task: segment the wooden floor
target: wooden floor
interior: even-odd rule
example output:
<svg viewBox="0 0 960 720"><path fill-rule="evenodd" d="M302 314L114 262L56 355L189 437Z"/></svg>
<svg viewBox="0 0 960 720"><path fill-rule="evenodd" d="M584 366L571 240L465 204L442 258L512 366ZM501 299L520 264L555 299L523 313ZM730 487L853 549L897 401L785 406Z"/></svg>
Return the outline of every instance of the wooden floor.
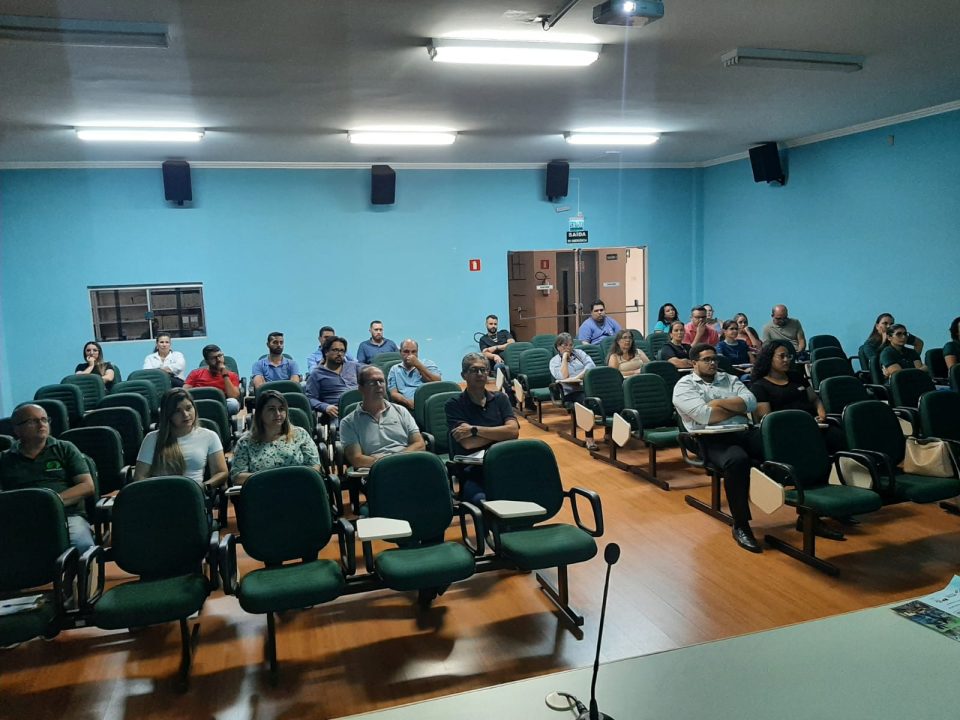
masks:
<svg viewBox="0 0 960 720"><path fill-rule="evenodd" d="M213 594L198 620L201 630L189 692L178 693L179 634L175 625L118 633L87 629L65 632L52 641L36 640L0 653L0 718L75 718L332 718L592 663L605 567L600 556L570 570L573 603L586 615L583 640L577 640L558 618L530 574L484 573L451 588L427 613L417 613L413 595L388 592L351 596L317 609L284 614L278 622L279 683L272 687L262 666L265 617L244 614L235 598ZM602 495L607 531L600 544L616 540L624 550L612 578L602 659L613 660L796 623L912 597L942 587L958 569L960 521L933 506L898 505L881 510L848 532L847 542L819 541L820 554L841 568L840 578L828 577L774 550L752 555L735 546L728 527L683 503L684 488L665 492L639 478L590 458L585 450L522 421L521 437L544 438L556 451L566 484L595 489ZM702 475L685 467L676 451L663 454L662 476L706 499L710 496ZM767 529L796 540L791 510L754 518L758 536ZM646 457L642 450L623 454L626 459ZM115 581L123 576L112 565L107 574Z"/></svg>

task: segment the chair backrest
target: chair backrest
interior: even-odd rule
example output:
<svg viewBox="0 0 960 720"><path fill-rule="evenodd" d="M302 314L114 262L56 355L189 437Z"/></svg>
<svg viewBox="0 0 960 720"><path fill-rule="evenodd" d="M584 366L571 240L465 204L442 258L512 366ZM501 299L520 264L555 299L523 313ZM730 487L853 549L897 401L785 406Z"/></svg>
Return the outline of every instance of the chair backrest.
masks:
<svg viewBox="0 0 960 720"><path fill-rule="evenodd" d="M935 391L936 387L930 375L924 370L916 368L907 368L895 373L890 379L891 398L894 405L900 407L918 408L920 397L927 392Z"/></svg>
<svg viewBox="0 0 960 720"><path fill-rule="evenodd" d="M344 410L350 404L362 401L362 394L358 388L354 388L345 391L338 400L338 409L340 417L344 417Z"/></svg>
<svg viewBox="0 0 960 720"><path fill-rule="evenodd" d="M172 383L170 374L160 369L142 369L134 371L128 376L127 381L146 381L151 383L154 387L156 395L159 399L168 390L172 387ZM117 391L114 386L113 391Z"/></svg>
<svg viewBox="0 0 960 720"><path fill-rule="evenodd" d="M594 361L594 363L599 367L605 365L606 359L599 345L595 344L579 344L574 347L584 352Z"/></svg>
<svg viewBox="0 0 960 720"><path fill-rule="evenodd" d="M90 408L95 407L101 398L106 395L106 388L103 379L100 375L92 374L74 374L63 377L60 384L76 385L80 389L84 399L85 407Z"/></svg>
<svg viewBox="0 0 960 720"><path fill-rule="evenodd" d="M832 358L841 358L846 359L846 355L841 348L832 346L821 346L810 351L810 359L814 362L821 359Z"/></svg>
<svg viewBox="0 0 960 720"><path fill-rule="evenodd" d="M667 361L655 360L644 365L641 370L641 374L655 374L661 377L666 384L668 394L672 397L673 389L680 377L679 370L671 363Z"/></svg>
<svg viewBox="0 0 960 720"><path fill-rule="evenodd" d="M147 402L151 418L156 419L158 415L160 402L163 393L158 394L157 389L158 385L146 379L140 379L138 380L129 380L116 383L115 384L110 395L135 393L142 396Z"/></svg>
<svg viewBox="0 0 960 720"><path fill-rule="evenodd" d="M370 516L406 520L410 525L413 534L398 544L404 545L434 543L441 540L453 517L452 499L446 469L442 461L434 454L423 452L412 452L386 456L373 465L367 478L366 492Z"/></svg>
<svg viewBox="0 0 960 720"><path fill-rule="evenodd" d="M604 360L604 365L609 355L611 347L613 346L614 340L613 336L609 336L601 339L598 344L600 348L601 354Z"/></svg>
<svg viewBox="0 0 960 720"><path fill-rule="evenodd" d="M820 398L828 414L841 414L849 404L870 399L870 395L859 378L848 375L838 375L820 380L819 390ZM830 362L834 359L829 360L820 362Z"/></svg>
<svg viewBox="0 0 960 720"><path fill-rule="evenodd" d="M134 409L127 407L110 407L90 411L84 417L82 422L84 427L104 426L113 428L120 434L123 451L124 462L128 465L135 464L140 447L143 441L144 433L140 414Z"/></svg>
<svg viewBox="0 0 960 720"><path fill-rule="evenodd" d="M314 559L329 541L333 530L329 498L322 478L313 468L292 466L261 471L253 474L244 484L235 504L237 525L245 553L258 561L271 565L297 559Z"/></svg>
<svg viewBox="0 0 960 720"><path fill-rule="evenodd" d="M216 400L200 399L194 401L198 417L210 419L217 424L218 432L224 451L229 451L232 446L232 440L229 416L225 405Z"/></svg>
<svg viewBox="0 0 960 720"><path fill-rule="evenodd" d="M902 462L905 454L905 438L899 421L890 406L878 400L868 400L850 404L844 409L842 421L848 447L852 450L869 450L886 454L896 467Z"/></svg>
<svg viewBox="0 0 960 720"><path fill-rule="evenodd" d="M960 392L960 361L950 368L949 374L950 386L952 390Z"/></svg>
<svg viewBox="0 0 960 720"><path fill-rule="evenodd" d="M507 500L536 502L546 510L546 514L517 521L511 521L511 525L528 526L549 520L559 512L563 503L563 486L555 456L551 448L544 441L533 439L501 441L488 448L484 457L484 481L487 500Z"/></svg>
<svg viewBox="0 0 960 720"><path fill-rule="evenodd" d="M283 394L288 403L290 409L296 408L302 411L307 415L309 424L309 429L312 434L314 430L316 422L316 415L310 405L309 400L303 392L292 392Z"/></svg>
<svg viewBox="0 0 960 720"><path fill-rule="evenodd" d="M503 351L501 355L504 363L507 367L512 375L516 374L519 370L519 359L523 352L534 348L533 344L529 342L515 342L508 345Z"/></svg>
<svg viewBox="0 0 960 720"><path fill-rule="evenodd" d="M930 374L933 378L948 378L948 370L942 348L931 348L924 353L924 362Z"/></svg>
<svg viewBox="0 0 960 720"><path fill-rule="evenodd" d="M920 418L923 435L927 437L935 437L960 442L960 393L951 390L928 393L921 396L919 404Z"/></svg>
<svg viewBox="0 0 960 720"><path fill-rule="evenodd" d="M434 453L441 455L449 453L450 449L445 406L450 399L457 397L461 393L452 391L433 395L426 401L424 412L424 431L433 435L435 441L432 449Z"/></svg>
<svg viewBox="0 0 960 720"><path fill-rule="evenodd" d="M54 385L45 385L35 391L34 400L47 399L57 399L64 403L68 412L70 427L77 426L84 413L86 408L81 390L78 386L70 384L58 384Z"/></svg>
<svg viewBox="0 0 960 720"><path fill-rule="evenodd" d="M551 358L555 353L556 334L547 333L535 335L530 341L530 342L535 348L543 349L549 352Z"/></svg>
<svg viewBox="0 0 960 720"><path fill-rule="evenodd" d="M278 380L265 382L255 389L255 397L259 397L260 393L269 390L274 390L282 394L287 393L299 393L303 394L303 389L299 383L289 380Z"/></svg>
<svg viewBox="0 0 960 720"><path fill-rule="evenodd" d="M583 381L583 388L585 396L599 398L603 405L604 414L609 417L623 409L624 400L623 389L623 377L619 370L605 366L590 369L585 373Z"/></svg>
<svg viewBox="0 0 960 720"><path fill-rule="evenodd" d="M882 385L886 384L886 379L882 372L878 353L870 355L865 351L866 345L862 345L858 352L858 356L861 368L867 371L873 384Z"/></svg>
<svg viewBox="0 0 960 720"><path fill-rule="evenodd" d="M11 448L15 440L14 436L6 434L0 434L0 452L6 451Z"/></svg>
<svg viewBox="0 0 960 720"><path fill-rule="evenodd" d="M97 409L120 407L124 407L134 410L140 417L142 428L145 433L149 427L151 422L151 409L147 398L143 395L137 393L127 392L121 393L112 393L101 400L98 404Z"/></svg>
<svg viewBox="0 0 960 720"><path fill-rule="evenodd" d="M669 334L662 332L654 332L646 338L649 351L647 353L649 358L654 359L656 358L661 348L669 342Z"/></svg>
<svg viewBox="0 0 960 720"><path fill-rule="evenodd" d="M199 485L191 479L177 476L161 476L131 483L122 488L115 498L112 513L112 544L113 560L125 572L146 578L157 579L199 573L210 542L210 534L206 513L204 494Z"/></svg>
<svg viewBox="0 0 960 720"><path fill-rule="evenodd" d="M0 419L0 434L6 435L12 437L14 436L14 426L13 422L12 417L4 417Z"/></svg>
<svg viewBox="0 0 960 720"><path fill-rule="evenodd" d="M70 546L63 503L57 494L47 488L27 488L0 493L0 592L13 592L45 585L52 583L56 575L57 558Z"/></svg>
<svg viewBox="0 0 960 720"><path fill-rule="evenodd" d="M67 407L63 402L54 398L45 398L32 401L32 403L44 408L50 421L50 435L57 438L70 427L69 414Z"/></svg>
<svg viewBox="0 0 960 720"><path fill-rule="evenodd" d="M534 347L522 353L519 362L519 373L527 377L528 389L547 388L554 380L549 368L549 364L553 353L541 348Z"/></svg>
<svg viewBox="0 0 960 720"><path fill-rule="evenodd" d="M226 397L223 391L218 388L212 387L197 387L192 388L188 391L195 402L201 400L211 400L219 402L226 408Z"/></svg>
<svg viewBox="0 0 960 720"><path fill-rule="evenodd" d="M811 378L814 389L819 389L821 384L825 379L840 376L854 376L848 360L846 358L832 357L827 358L814 360L811 366Z"/></svg>
<svg viewBox="0 0 960 720"><path fill-rule="evenodd" d="M449 381L428 382L418 387L414 394L414 400L413 417L418 427L424 431L424 417L427 400L434 395L443 392L454 392L459 393L460 389L459 384Z"/></svg>
<svg viewBox="0 0 960 720"><path fill-rule="evenodd" d="M106 426L73 428L63 433L60 440L70 442L76 446L80 452L92 459L96 466L101 494L108 494L122 487L124 480L123 470L124 464L122 437L116 429Z"/></svg>
<svg viewBox="0 0 960 720"><path fill-rule="evenodd" d="M641 343L645 339L643 334L639 329L630 328L631 335L633 336L635 343Z"/></svg>
<svg viewBox="0 0 960 720"><path fill-rule="evenodd" d="M641 373L625 379L623 383L624 409L635 409L639 414L643 428L675 427L676 423L671 395L667 392L666 382L658 375Z"/></svg>
<svg viewBox="0 0 960 720"><path fill-rule="evenodd" d="M226 355L224 357L224 363L228 370L237 374L238 375L240 374L237 362L232 356ZM202 369L208 367L206 360L201 356L200 362L197 367Z"/></svg>
<svg viewBox="0 0 960 720"><path fill-rule="evenodd" d="M738 377L743 373L737 371L734 367L733 360L725 355L717 354L716 357L718 370L726 373L735 375Z"/></svg>
<svg viewBox="0 0 960 720"><path fill-rule="evenodd" d="M765 460L791 465L794 471L794 478L801 488L807 489L828 484L831 465L831 460L821 431L812 415L802 410L783 410L770 413L762 419L760 428Z"/></svg>
<svg viewBox="0 0 960 720"><path fill-rule="evenodd" d="M292 425L302 428L311 434L315 431L315 423L311 423L311 415L298 407L290 407L288 410L288 419Z"/></svg>
<svg viewBox="0 0 960 720"><path fill-rule="evenodd" d="M401 356L399 352L383 352L374 357L371 363L381 369L386 379L391 367L397 364L401 361Z"/></svg>
<svg viewBox="0 0 960 720"><path fill-rule="evenodd" d="M836 336L823 334L825 335L815 335L811 337L808 343L808 349L812 351L816 349L827 347L832 347L840 349L842 354L842 344Z"/></svg>

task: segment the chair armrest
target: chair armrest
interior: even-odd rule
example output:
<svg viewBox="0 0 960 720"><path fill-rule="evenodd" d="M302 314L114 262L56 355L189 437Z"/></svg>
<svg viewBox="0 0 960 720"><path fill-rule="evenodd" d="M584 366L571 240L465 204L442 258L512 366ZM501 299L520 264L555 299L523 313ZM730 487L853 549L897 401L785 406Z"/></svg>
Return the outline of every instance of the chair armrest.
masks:
<svg viewBox="0 0 960 720"><path fill-rule="evenodd" d="M529 392L530 388L528 376L525 374L517 373L513 378L518 381L525 392Z"/></svg>
<svg viewBox="0 0 960 720"><path fill-rule="evenodd" d="M760 467L761 472L774 480L781 485L785 487L789 486L796 489L798 502L802 504L804 500L803 488L796 481L796 470L792 465L773 461L764 461Z"/></svg>
<svg viewBox="0 0 960 720"><path fill-rule="evenodd" d="M696 437L687 432L681 431L678 435L678 440L683 460L688 464L694 467L705 468L705 463L702 459L699 443Z"/></svg>
<svg viewBox="0 0 960 720"><path fill-rule="evenodd" d="M215 530L211 532L207 554L208 574L207 578L209 591L214 591L220 588L220 581L218 568L219 566L219 532Z"/></svg>
<svg viewBox="0 0 960 720"><path fill-rule="evenodd" d="M76 599L74 595L75 580L77 576L78 564L78 553L76 548L71 546L66 549L56 560L56 575L54 579L54 592L59 613L63 614L67 609L73 606Z"/></svg>
<svg viewBox="0 0 960 720"><path fill-rule="evenodd" d="M893 408L894 414L900 419L905 420L911 424L912 430L912 435L916 436L920 423L919 410L914 408L899 406Z"/></svg>
<svg viewBox="0 0 960 720"><path fill-rule="evenodd" d="M887 387L883 385L865 382L864 387L873 395L874 399L885 401L889 401L889 391Z"/></svg>
<svg viewBox="0 0 960 720"><path fill-rule="evenodd" d="M564 402L564 395L562 385L557 381L553 381L548 387L551 396L551 400L556 407L563 408L565 407Z"/></svg>
<svg viewBox="0 0 960 720"><path fill-rule="evenodd" d="M434 435L425 431L420 433L423 439L425 444L425 451L433 453L434 451L433 449L436 445L436 441Z"/></svg>
<svg viewBox="0 0 960 720"><path fill-rule="evenodd" d="M576 525L582 530L594 537L599 537L603 535L604 531L604 526L601 499L596 492L577 487L573 487L563 494L570 498L572 511ZM590 503L594 519L594 528L590 529L583 524L581 520L577 500L578 496L586 498Z"/></svg>
<svg viewBox="0 0 960 720"><path fill-rule="evenodd" d="M845 457L857 461L866 467L870 473L873 487L879 489L880 476L884 475L889 479L891 491L895 490L895 470L889 457L883 453L867 450L856 449L845 451L837 451L834 460L840 480L846 484L840 468L839 459Z"/></svg>
<svg viewBox="0 0 960 720"><path fill-rule="evenodd" d="M642 435L643 427L639 413L636 409L630 408L623 408L619 414L630 424L632 434L638 437Z"/></svg>
<svg viewBox="0 0 960 720"><path fill-rule="evenodd" d="M103 547L96 545L86 550L79 560L78 583L79 596L79 607L82 615L89 612L102 595L105 582L105 564L106 560Z"/></svg>
<svg viewBox="0 0 960 720"><path fill-rule="evenodd" d="M345 575L350 576L354 575L356 571L356 554L355 549L356 535L354 527L350 522L343 518L338 518L335 523L336 533L337 531L340 554L340 561Z"/></svg>
<svg viewBox="0 0 960 720"><path fill-rule="evenodd" d="M596 397L586 397L583 402L584 405L594 412L595 416L600 417L601 423L606 416L604 412L603 404L601 399Z"/></svg>
<svg viewBox="0 0 960 720"><path fill-rule="evenodd" d="M332 507L336 517L342 517L344 513L343 499L341 487L341 482L339 476L335 474L324 474L324 481Z"/></svg>
<svg viewBox="0 0 960 720"><path fill-rule="evenodd" d="M465 501L461 501L454 504L454 508L458 514L459 518L462 539L465 546L473 553L475 557L480 557L485 553L484 528L481 511L474 505ZM475 542L471 543L467 526L467 519L468 515L472 520L474 529Z"/></svg>
<svg viewBox="0 0 960 720"><path fill-rule="evenodd" d="M235 595L238 585L238 573L236 551L237 540L235 534L229 533L220 540L218 552L219 556L218 568L222 586L224 593L228 595Z"/></svg>

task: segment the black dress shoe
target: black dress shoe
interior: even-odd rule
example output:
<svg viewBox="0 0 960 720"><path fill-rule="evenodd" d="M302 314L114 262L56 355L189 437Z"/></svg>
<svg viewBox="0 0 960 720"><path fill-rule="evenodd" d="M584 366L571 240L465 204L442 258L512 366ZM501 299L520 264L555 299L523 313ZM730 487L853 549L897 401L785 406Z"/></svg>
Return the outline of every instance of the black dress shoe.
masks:
<svg viewBox="0 0 960 720"><path fill-rule="evenodd" d="M831 529L824 525L822 521L819 518L815 520L814 532L817 536L837 541L845 541L846 539L843 533L839 531ZM803 532L802 518L798 517L796 525L796 530Z"/></svg>
<svg viewBox="0 0 960 720"><path fill-rule="evenodd" d="M754 553L762 553L762 549L756 540L749 526L740 527L734 525L732 533L734 540L743 548Z"/></svg>

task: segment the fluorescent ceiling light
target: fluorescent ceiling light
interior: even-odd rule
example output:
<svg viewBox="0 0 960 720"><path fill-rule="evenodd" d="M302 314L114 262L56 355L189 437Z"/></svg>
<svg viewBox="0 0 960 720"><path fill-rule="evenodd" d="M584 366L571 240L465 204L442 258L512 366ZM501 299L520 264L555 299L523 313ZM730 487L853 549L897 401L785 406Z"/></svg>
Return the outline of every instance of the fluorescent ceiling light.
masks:
<svg viewBox="0 0 960 720"><path fill-rule="evenodd" d="M603 145L607 146L648 145L656 143L660 138L659 133L639 133L609 131L605 132L569 132L564 135L567 142L576 145Z"/></svg>
<svg viewBox="0 0 960 720"><path fill-rule="evenodd" d="M596 61L600 53L601 45L595 44L575 44L536 42L521 42L497 40L448 39L436 38L431 40L427 48L430 58L437 62L476 64L537 66L587 66Z"/></svg>
<svg viewBox="0 0 960 720"><path fill-rule="evenodd" d="M7 15L0 15L0 40L12 40L83 46L105 46L135 48L168 48L168 28L166 24L145 22L126 22L103 20L64 19L54 18Z"/></svg>
<svg viewBox="0 0 960 720"><path fill-rule="evenodd" d="M449 145L455 143L457 132L423 131L396 131L376 130L374 131L348 131L350 144L379 145Z"/></svg>
<svg viewBox="0 0 960 720"><path fill-rule="evenodd" d="M841 71L839 72L855 72L863 69L864 56L793 50L753 48L737 48L720 56L724 67L746 66L751 67L767 67L791 69Z"/></svg>
<svg viewBox="0 0 960 720"><path fill-rule="evenodd" d="M204 137L205 132L204 128L184 128L134 127L130 128L114 127L77 127L75 130L78 138L87 141L142 142L197 142Z"/></svg>

